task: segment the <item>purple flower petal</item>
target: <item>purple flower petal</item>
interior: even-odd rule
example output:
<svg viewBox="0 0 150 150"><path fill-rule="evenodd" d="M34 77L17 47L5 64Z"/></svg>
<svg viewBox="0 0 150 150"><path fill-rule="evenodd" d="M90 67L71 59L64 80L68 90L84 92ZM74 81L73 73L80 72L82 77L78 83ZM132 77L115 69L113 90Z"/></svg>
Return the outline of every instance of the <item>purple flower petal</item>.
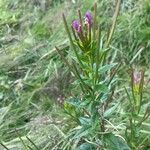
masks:
<svg viewBox="0 0 150 150"><path fill-rule="evenodd" d="M74 20L72 23L72 26L74 29L75 30L78 32L81 32L81 26L78 20Z"/></svg>
<svg viewBox="0 0 150 150"><path fill-rule="evenodd" d="M85 15L85 21L86 25L87 23L91 26L92 25L92 21L93 19L90 12L88 10Z"/></svg>

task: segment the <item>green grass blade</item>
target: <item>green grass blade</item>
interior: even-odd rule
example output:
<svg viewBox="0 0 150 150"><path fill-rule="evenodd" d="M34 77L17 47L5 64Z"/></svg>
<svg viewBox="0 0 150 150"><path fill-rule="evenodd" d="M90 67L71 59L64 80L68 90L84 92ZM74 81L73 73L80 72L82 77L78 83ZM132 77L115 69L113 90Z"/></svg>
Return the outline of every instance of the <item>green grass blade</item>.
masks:
<svg viewBox="0 0 150 150"><path fill-rule="evenodd" d="M2 143L0 143L0 145L2 145L6 150L10 150L11 149L7 148L7 146L6 146Z"/></svg>
<svg viewBox="0 0 150 150"><path fill-rule="evenodd" d="M26 137L31 144L38 150L40 150L34 142L27 136Z"/></svg>
<svg viewBox="0 0 150 150"><path fill-rule="evenodd" d="M23 140L20 135L18 131L15 129L16 134L17 132L18 137L20 140L25 149L28 149L28 147Z"/></svg>

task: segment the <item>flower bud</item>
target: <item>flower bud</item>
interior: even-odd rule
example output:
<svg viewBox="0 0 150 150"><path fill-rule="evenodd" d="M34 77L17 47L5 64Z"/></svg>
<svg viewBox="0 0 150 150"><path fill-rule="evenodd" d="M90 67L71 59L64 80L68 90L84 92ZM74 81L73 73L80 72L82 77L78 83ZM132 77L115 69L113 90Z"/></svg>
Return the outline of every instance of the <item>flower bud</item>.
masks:
<svg viewBox="0 0 150 150"><path fill-rule="evenodd" d="M140 88L143 76L142 78L142 72L140 71L133 71L133 88L135 92L139 93L140 92Z"/></svg>
<svg viewBox="0 0 150 150"><path fill-rule="evenodd" d="M79 33L81 32L81 26L78 20L74 20L72 23L72 26L75 31Z"/></svg>
<svg viewBox="0 0 150 150"><path fill-rule="evenodd" d="M88 10L85 15L85 24L88 24L91 28L93 21L93 20L90 12Z"/></svg>
<svg viewBox="0 0 150 150"><path fill-rule="evenodd" d="M133 105L135 113L137 114L139 113L141 108L141 104L143 92L144 75L144 71L143 70L139 71L133 69L132 72L132 78L131 76L132 80L132 91L134 102L134 107Z"/></svg>

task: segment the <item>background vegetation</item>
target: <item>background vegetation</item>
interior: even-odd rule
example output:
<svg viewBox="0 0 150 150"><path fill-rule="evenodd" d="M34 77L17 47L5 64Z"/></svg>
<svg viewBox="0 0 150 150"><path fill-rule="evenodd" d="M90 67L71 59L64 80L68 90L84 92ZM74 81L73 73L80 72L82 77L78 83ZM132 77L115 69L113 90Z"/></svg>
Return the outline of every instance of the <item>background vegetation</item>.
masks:
<svg viewBox="0 0 150 150"><path fill-rule="evenodd" d="M11 150L28 149L25 145L29 145L32 149L36 149L32 141L37 145L40 150L59 149L56 144L66 136L69 130L74 127L74 123L69 116L63 113L62 102L69 97L78 93L78 87L76 87L72 84L74 80L66 66L62 62L54 47L58 46L66 51L70 50L69 43L62 21L62 13L64 12L69 23L76 18L76 11L79 7L84 15L87 9L93 11L93 0L8 0L0 0L0 87L0 142L2 142ZM124 127L124 119L122 114L124 114L128 111L127 104L127 96L124 90L124 87L130 87L130 79L129 70L131 65L132 65L145 70L145 78L143 104L143 110L147 107L150 96L150 58L150 4L149 0L123 0L121 4L120 13L118 17L117 24L111 46L112 50L110 56L114 59L122 63L121 67L117 75L119 82L116 89L114 105L118 105L115 115L118 115L118 119L112 121L117 123L113 125L113 126L120 130ZM110 26L112 14L113 14L115 5L116 4L114 0L97 0L98 10L98 17L104 31ZM142 133L144 137L150 137L150 121L146 121L142 128ZM147 138L146 143L150 145L150 138ZM0 150L4 147L0 145Z"/></svg>

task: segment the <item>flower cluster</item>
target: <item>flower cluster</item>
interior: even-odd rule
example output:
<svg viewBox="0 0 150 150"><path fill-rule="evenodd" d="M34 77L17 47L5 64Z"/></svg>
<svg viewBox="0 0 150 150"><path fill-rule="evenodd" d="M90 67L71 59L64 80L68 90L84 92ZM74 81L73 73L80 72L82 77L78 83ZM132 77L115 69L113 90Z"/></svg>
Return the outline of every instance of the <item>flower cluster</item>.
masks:
<svg viewBox="0 0 150 150"><path fill-rule="evenodd" d="M89 11L87 11L85 15L85 24L86 24L91 27L93 22L92 16L91 15Z"/></svg>
<svg viewBox="0 0 150 150"><path fill-rule="evenodd" d="M78 20L74 20L72 23L72 26L74 30L78 33L82 32L81 31L81 25Z"/></svg>
<svg viewBox="0 0 150 150"><path fill-rule="evenodd" d="M85 14L84 20L84 24L82 26L82 20L78 21L79 20L74 20L72 23L72 27L75 32L76 35L77 33L77 35L81 41L81 42L85 42L88 38L89 41L90 37L88 36L91 36L91 30L93 22L93 19L91 14L90 11L87 11ZM82 30L85 29L85 31Z"/></svg>

